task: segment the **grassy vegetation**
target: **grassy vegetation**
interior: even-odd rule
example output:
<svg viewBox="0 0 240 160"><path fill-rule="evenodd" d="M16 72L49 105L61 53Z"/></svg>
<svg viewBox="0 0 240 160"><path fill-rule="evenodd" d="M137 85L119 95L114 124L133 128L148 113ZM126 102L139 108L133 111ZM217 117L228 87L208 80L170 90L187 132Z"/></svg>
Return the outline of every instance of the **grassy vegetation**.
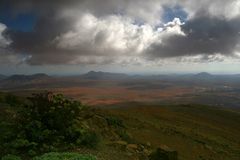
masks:
<svg viewBox="0 0 240 160"><path fill-rule="evenodd" d="M68 160L94 160L96 156L98 160L123 160L142 159L146 160L149 153L160 146L165 145L177 151L180 160L239 160L240 154L240 113L236 111L215 107L199 105L173 105L165 106L161 105L133 104L124 104L125 107L120 107L97 109L85 106L78 102L60 95L56 95L46 92L45 93L37 94L27 99L8 94L0 93L0 155L3 160L18 160L22 159L47 160L61 160L61 158Z"/></svg>
<svg viewBox="0 0 240 160"><path fill-rule="evenodd" d="M110 116L106 118L108 125L112 126L116 128L120 128L118 127L122 128L120 127L125 127L122 120L117 117L111 116Z"/></svg>
<svg viewBox="0 0 240 160"><path fill-rule="evenodd" d="M96 160L96 158L94 156L90 155L83 155L75 153L48 153L46 154L45 154L41 156L33 158L33 160Z"/></svg>
<svg viewBox="0 0 240 160"><path fill-rule="evenodd" d="M40 94L36 94L24 101L18 100L18 97L9 94L2 96L2 102L6 105L1 107L2 112L1 131L1 155L8 154L17 154L31 157L39 154L51 151L59 151L83 145L89 147L96 147L99 141L99 138L97 134L89 129L83 127L82 121L78 118L82 116L81 113L84 109L83 105L77 101L64 98L61 94L55 95L49 92L45 92Z"/></svg>
<svg viewBox="0 0 240 160"><path fill-rule="evenodd" d="M124 108L120 107L119 108L109 109L110 113L123 119L127 127L128 132L134 137L136 141L144 143L148 142L155 148L162 145L166 145L178 151L180 160L200 160L204 159L219 160L238 160L240 156L240 113L230 110L208 106L196 105L183 105L159 106L147 105L131 104L128 108L126 103Z"/></svg>
<svg viewBox="0 0 240 160"><path fill-rule="evenodd" d="M60 94L53 94L49 92L45 92L36 94L26 99L9 94L0 94L1 99L0 108L1 112L0 121L1 119L0 128L0 155L5 160L17 160L21 157L23 159L31 159L34 157L50 152L59 152L43 155L42 157L34 158L38 160L43 159L50 159L55 156L60 157L69 157L68 154L59 154L67 151L88 154L95 152L104 152L117 149L105 145L110 141L115 142L113 141L123 140L123 136L127 137L128 134L122 121L116 117L113 117L95 109L82 105L80 102L69 99ZM80 156L80 159L75 157L68 159L81 160L91 160L96 158ZM102 157L112 157L108 153ZM121 151L113 151L117 154L121 153ZM10 96L13 101L8 101ZM20 157L13 156L15 155Z"/></svg>
<svg viewBox="0 0 240 160"><path fill-rule="evenodd" d="M22 159L18 156L12 155L8 154L10 155L6 155L1 158L1 160L20 160Z"/></svg>
<svg viewBox="0 0 240 160"><path fill-rule="evenodd" d="M76 153L72 153L64 152L63 153L51 152L52 153L47 153L40 156L34 157L33 160L96 160L96 157L95 157L91 155L84 155ZM3 159L0 160L23 160L19 157L14 155L7 155L1 158Z"/></svg>

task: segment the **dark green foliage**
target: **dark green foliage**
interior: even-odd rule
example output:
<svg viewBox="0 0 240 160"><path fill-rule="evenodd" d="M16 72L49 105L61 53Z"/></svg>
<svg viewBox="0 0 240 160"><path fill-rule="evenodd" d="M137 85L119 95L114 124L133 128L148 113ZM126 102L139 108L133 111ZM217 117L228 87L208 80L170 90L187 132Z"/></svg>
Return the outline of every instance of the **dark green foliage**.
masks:
<svg viewBox="0 0 240 160"><path fill-rule="evenodd" d="M56 153L52 152L54 153L48 153L43 155L39 157L36 157L32 160L96 160L96 158L94 156L90 155L83 155L76 153Z"/></svg>
<svg viewBox="0 0 240 160"><path fill-rule="evenodd" d="M19 105L21 103L20 99L16 96L11 94L7 94L7 96L6 94L3 100L3 101L11 106L15 107Z"/></svg>
<svg viewBox="0 0 240 160"><path fill-rule="evenodd" d="M47 153L41 156L35 157L34 156L33 160L96 160L96 157L95 157L91 155L84 155L76 153L72 153L64 152L63 153L51 152L52 153ZM1 158L1 160L21 160L21 158L17 156L13 155L6 155Z"/></svg>
<svg viewBox="0 0 240 160"><path fill-rule="evenodd" d="M122 120L122 119L119 118L114 116L110 116L106 118L106 120L109 126L110 126L114 127L115 131L119 136L121 139L129 143L134 143L134 141L129 135L126 130L125 126Z"/></svg>
<svg viewBox="0 0 240 160"><path fill-rule="evenodd" d="M30 129L35 127L35 131L38 131L39 127L41 129L45 128L43 129L44 136L51 134L50 131L58 131L58 135L59 134L63 135L66 131L66 127L67 128L73 124L74 120L76 120L80 112L82 106L81 105L78 101L72 101L63 97L64 96L59 94L57 95L53 95L52 93L48 92L46 93L40 94L36 94L32 97L28 99L31 101L31 105L27 105L26 104L25 109L22 113L22 122L28 124Z"/></svg>
<svg viewBox="0 0 240 160"><path fill-rule="evenodd" d="M55 151L64 150L68 149L76 145L83 145L89 147L96 147L99 140L99 136L95 133L83 127L81 120L81 113L84 109L84 107L80 102L65 98L63 95L59 94L55 95L50 92L43 92L45 93L35 94L32 97L28 98L29 101L20 107L19 111L17 112L17 116L15 126L11 132L6 132L6 135L1 146L5 151L1 151L3 155L9 153L16 154L26 154L31 157L42 153Z"/></svg>
<svg viewBox="0 0 240 160"><path fill-rule="evenodd" d="M8 155L4 156L0 159L3 160L21 160L21 158L17 156L13 155Z"/></svg>
<svg viewBox="0 0 240 160"><path fill-rule="evenodd" d="M1 93L0 94L0 103L4 103L5 102L5 98L3 97Z"/></svg>
<svg viewBox="0 0 240 160"><path fill-rule="evenodd" d="M156 151L152 152L149 156L149 160L178 160L178 156L177 151L167 149L161 148L157 148Z"/></svg>
<svg viewBox="0 0 240 160"><path fill-rule="evenodd" d="M92 131L88 132L86 132L84 133L80 142L80 144L86 146L90 148L97 148L98 145L100 141L100 136L94 132Z"/></svg>
<svg viewBox="0 0 240 160"><path fill-rule="evenodd" d="M116 128L120 127L124 127L123 121L117 117L111 116L106 118L108 125L112 126Z"/></svg>
<svg viewBox="0 0 240 160"><path fill-rule="evenodd" d="M134 143L134 141L129 135L126 130L123 129L119 129L116 131L120 138L125 141L129 143Z"/></svg>

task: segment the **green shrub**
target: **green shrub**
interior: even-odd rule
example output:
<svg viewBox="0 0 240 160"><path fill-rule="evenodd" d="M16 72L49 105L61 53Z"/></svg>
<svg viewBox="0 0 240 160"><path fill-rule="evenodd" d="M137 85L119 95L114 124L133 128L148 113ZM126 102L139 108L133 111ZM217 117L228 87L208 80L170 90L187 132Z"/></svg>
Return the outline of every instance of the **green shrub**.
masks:
<svg viewBox="0 0 240 160"><path fill-rule="evenodd" d="M126 130L125 126L122 120L117 117L111 116L110 116L106 118L106 120L109 126L111 126L115 128L115 132L118 134L121 139L129 143L133 143L134 141L129 135Z"/></svg>
<svg viewBox="0 0 240 160"><path fill-rule="evenodd" d="M37 144L37 148L43 148L47 151L51 151L52 144L59 145L65 142L71 142L76 139L68 139L68 135L69 136L75 135L74 131L68 129L74 124L78 117L82 106L80 102L74 101L67 99L60 94L56 95L49 92L45 92L47 93L36 94L32 97L29 98L31 104L24 107L24 108L20 113L20 120L21 124L19 130L23 132L22 137L25 137L29 142L33 142Z"/></svg>
<svg viewBox="0 0 240 160"><path fill-rule="evenodd" d="M107 117L106 120L109 126L112 126L116 128L121 127L125 127L122 120L117 117L109 116L111 117Z"/></svg>
<svg viewBox="0 0 240 160"><path fill-rule="evenodd" d="M129 143L135 143L135 142L129 135L126 130L122 129L119 129L116 131L120 138L125 141Z"/></svg>
<svg viewBox="0 0 240 160"><path fill-rule="evenodd" d="M80 144L87 147L92 148L97 148L98 145L100 141L100 136L94 132L92 131L88 132L83 133L83 134L80 140Z"/></svg>
<svg viewBox="0 0 240 160"><path fill-rule="evenodd" d="M21 103L19 98L16 96L11 94L7 94L5 97L5 103L9 104L9 105L14 107L19 105Z"/></svg>
<svg viewBox="0 0 240 160"><path fill-rule="evenodd" d="M83 155L76 153L57 153L51 152L53 153L48 153L38 157L36 157L32 160L96 160L96 158L94 156L90 155Z"/></svg>
<svg viewBox="0 0 240 160"><path fill-rule="evenodd" d="M9 155L11 154L4 156L0 159L3 160L21 160L21 158L17 156L13 155Z"/></svg>
<svg viewBox="0 0 240 160"><path fill-rule="evenodd" d="M149 160L178 160L178 152L170 149L170 150L167 148L157 148L156 150L152 152L149 156Z"/></svg>
<svg viewBox="0 0 240 160"><path fill-rule="evenodd" d="M66 150L70 149L78 145L83 145L87 147L96 148L100 141L100 137L94 132L84 125L83 124L81 116L84 116L85 110L83 109L84 107L80 102L65 98L62 94L53 94L50 92L45 92L43 93L35 94L17 108L16 115L14 119L16 122L11 127L12 129L10 130L5 127L4 133L0 139L2 144L0 146L0 152L2 156L9 153L14 154L16 153L21 155L33 157L33 156L48 152L54 152Z"/></svg>
<svg viewBox="0 0 240 160"><path fill-rule="evenodd" d="M99 141L98 135L95 133L86 131L85 129L81 128L81 122L78 118L81 116L81 112L83 107L80 102L65 98L63 95L59 94L55 95L50 92L43 92L45 93L35 94L29 98L28 104L23 105L18 113L15 131L17 134L15 139L8 138L11 142L7 141L7 145L9 149L14 151L10 153L20 152L32 156L41 153L49 152L54 151L58 151L58 148L65 149L72 146L72 144L76 144L80 142L81 145L85 145L89 147L95 147Z"/></svg>
<svg viewBox="0 0 240 160"><path fill-rule="evenodd" d="M1 95L1 92L0 95L0 103L4 103L5 101L4 97Z"/></svg>

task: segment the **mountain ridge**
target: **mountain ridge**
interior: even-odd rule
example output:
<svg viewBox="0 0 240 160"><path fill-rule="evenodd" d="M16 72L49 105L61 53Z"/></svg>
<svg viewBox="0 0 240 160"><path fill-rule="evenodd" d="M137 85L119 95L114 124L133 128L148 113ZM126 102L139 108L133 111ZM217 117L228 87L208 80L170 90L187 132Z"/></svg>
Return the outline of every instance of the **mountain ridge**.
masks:
<svg viewBox="0 0 240 160"><path fill-rule="evenodd" d="M50 76L46 74L42 73L39 73L30 75L17 74L13 75L6 78L5 80L7 81L11 80L9 81L26 81L40 79L46 78L50 78Z"/></svg>
<svg viewBox="0 0 240 160"><path fill-rule="evenodd" d="M0 74L0 80L5 79L7 76Z"/></svg>
<svg viewBox="0 0 240 160"><path fill-rule="evenodd" d="M80 76L86 79L94 79L92 80L97 79L120 79L127 78L128 76L127 74L121 73L113 73L109 72L95 71L90 71Z"/></svg>

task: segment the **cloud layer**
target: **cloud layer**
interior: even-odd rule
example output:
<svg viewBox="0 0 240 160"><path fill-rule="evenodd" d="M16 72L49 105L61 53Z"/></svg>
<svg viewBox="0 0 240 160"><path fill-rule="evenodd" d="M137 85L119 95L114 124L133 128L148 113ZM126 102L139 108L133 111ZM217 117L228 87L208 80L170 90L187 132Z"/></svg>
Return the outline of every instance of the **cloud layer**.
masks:
<svg viewBox="0 0 240 160"><path fill-rule="evenodd" d="M81 1L75 0L61 0L45 1L23 0L20 2L16 0L2 0L0 6L9 5L13 14L16 16L23 13L34 13L37 17L37 21L34 27L33 31L25 32L13 30L0 22L0 57L15 57L13 61L23 62L31 65L58 64L121 64L131 63L134 64L159 64L159 60L174 59L177 61L190 61L194 62L211 61L222 61L226 57L235 57L240 52L239 48L240 38L240 2L236 0L223 1L219 0L212 1L206 0L200 2L196 0L184 0L180 1L172 0L131 0L127 1L123 0L106 0L100 4L98 0L85 0ZM173 14L176 8L187 15L187 19L180 19L181 15L171 15L172 19L169 23L164 19L164 15ZM174 11L171 13L165 8L169 8Z"/></svg>
<svg viewBox="0 0 240 160"><path fill-rule="evenodd" d="M230 56L237 52L237 46L240 41L240 17L235 18L230 20L222 18L216 17L202 16L196 17L186 22L186 24L181 27L182 31L186 34L184 36L180 35L171 36L163 38L161 43L154 43L147 49L146 54L155 58L158 57L171 57L184 56L184 55L188 56L201 54L206 55L212 55L217 54L228 55Z"/></svg>
<svg viewBox="0 0 240 160"><path fill-rule="evenodd" d="M12 42L10 40L5 37L4 33L7 27L6 26L6 25L0 23L0 48L5 48Z"/></svg>

